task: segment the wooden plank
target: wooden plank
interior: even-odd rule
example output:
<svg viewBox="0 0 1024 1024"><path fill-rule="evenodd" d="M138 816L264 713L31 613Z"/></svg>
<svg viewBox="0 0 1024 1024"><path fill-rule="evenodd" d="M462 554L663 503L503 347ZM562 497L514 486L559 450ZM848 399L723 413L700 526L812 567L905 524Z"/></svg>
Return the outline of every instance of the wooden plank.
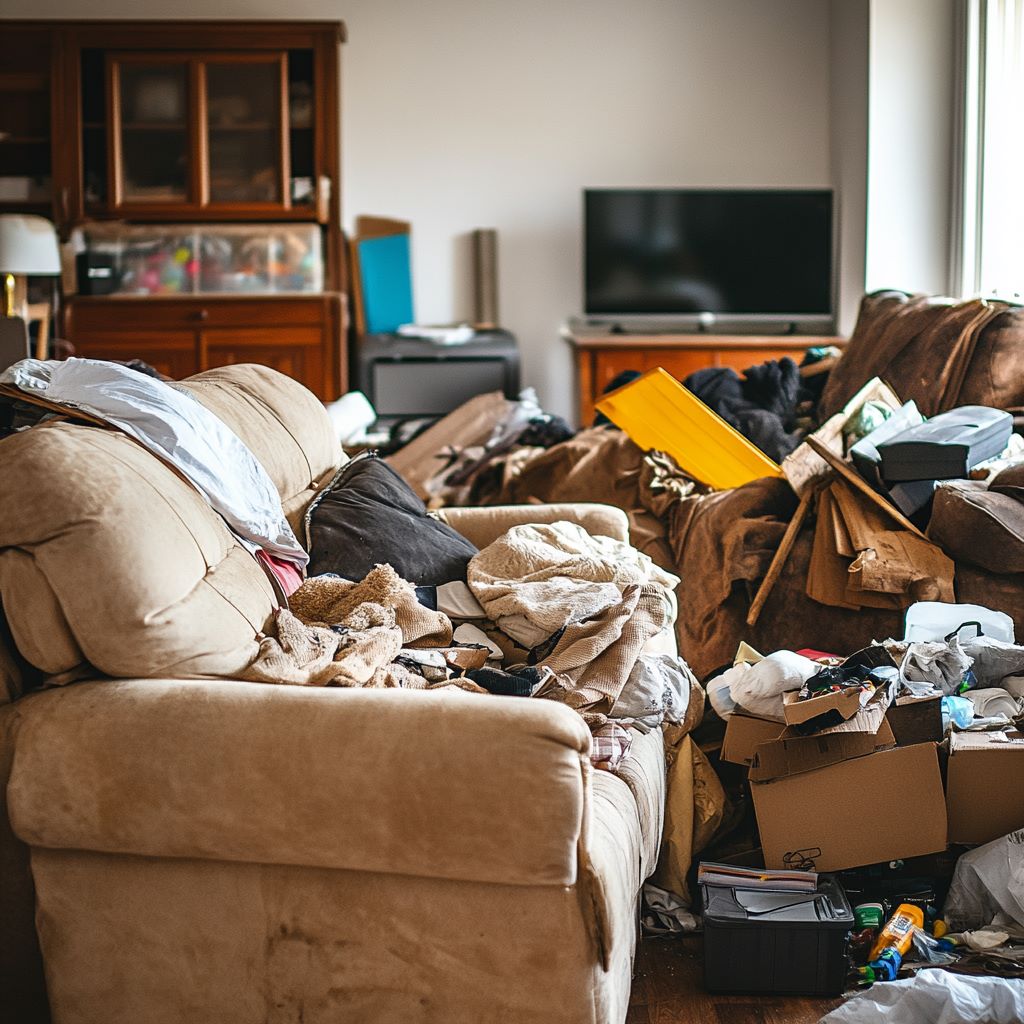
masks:
<svg viewBox="0 0 1024 1024"><path fill-rule="evenodd" d="M808 512L815 493L814 489L808 489L801 498L800 502L789 524L748 612L746 621L749 627L755 625L765 604L780 576Z"/></svg>
<svg viewBox="0 0 1024 1024"><path fill-rule="evenodd" d="M824 459L840 476L868 498L876 506L902 526L923 539L927 539L924 533L896 508L873 490L857 473L853 467L829 448L811 435L806 438L806 442L813 451Z"/></svg>

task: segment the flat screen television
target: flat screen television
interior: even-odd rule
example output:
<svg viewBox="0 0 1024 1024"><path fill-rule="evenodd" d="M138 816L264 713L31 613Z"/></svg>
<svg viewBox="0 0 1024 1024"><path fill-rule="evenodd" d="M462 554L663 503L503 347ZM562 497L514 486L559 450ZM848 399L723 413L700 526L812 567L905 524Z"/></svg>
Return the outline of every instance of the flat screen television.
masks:
<svg viewBox="0 0 1024 1024"><path fill-rule="evenodd" d="M833 316L833 195L828 189L672 189L585 189L584 197L585 315L593 320L638 317L730 319L784 321L829 321Z"/></svg>

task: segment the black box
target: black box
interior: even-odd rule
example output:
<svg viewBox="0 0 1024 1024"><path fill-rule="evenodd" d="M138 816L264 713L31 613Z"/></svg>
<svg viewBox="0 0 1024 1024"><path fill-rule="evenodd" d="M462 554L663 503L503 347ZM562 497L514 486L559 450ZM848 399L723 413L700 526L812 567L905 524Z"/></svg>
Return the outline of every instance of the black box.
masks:
<svg viewBox="0 0 1024 1024"><path fill-rule="evenodd" d="M738 886L701 885L704 939L704 984L707 991L718 993L832 996L843 993L849 969L847 942L854 925L853 913L842 887L832 875L821 875L816 893L742 888Z"/></svg>

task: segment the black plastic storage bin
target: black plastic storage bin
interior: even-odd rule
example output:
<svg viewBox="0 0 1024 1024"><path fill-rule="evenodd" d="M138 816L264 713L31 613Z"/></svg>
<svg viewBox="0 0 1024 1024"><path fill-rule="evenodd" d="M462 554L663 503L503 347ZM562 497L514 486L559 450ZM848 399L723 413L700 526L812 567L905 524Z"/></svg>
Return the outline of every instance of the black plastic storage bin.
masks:
<svg viewBox="0 0 1024 1024"><path fill-rule="evenodd" d="M843 993L849 967L846 947L855 919L842 886L830 875L821 875L816 893L769 890L702 884L704 943L704 981L707 991L718 993L830 996Z"/></svg>

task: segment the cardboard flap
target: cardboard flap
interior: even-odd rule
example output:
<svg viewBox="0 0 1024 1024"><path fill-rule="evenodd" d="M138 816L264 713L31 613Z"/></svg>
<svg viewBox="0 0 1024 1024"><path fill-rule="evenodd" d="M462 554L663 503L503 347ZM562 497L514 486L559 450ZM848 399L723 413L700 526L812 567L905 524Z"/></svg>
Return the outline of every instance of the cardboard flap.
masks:
<svg viewBox="0 0 1024 1024"><path fill-rule="evenodd" d="M854 716L861 708L863 690L859 685L835 692L831 692L803 701L799 700L799 691L786 692L783 696L783 713L787 725L800 725L831 711L837 711L844 720Z"/></svg>
<svg viewBox="0 0 1024 1024"><path fill-rule="evenodd" d="M866 755L895 745L895 737L885 717L885 709L881 704L864 709L852 719L832 729L808 736L801 736L788 729L780 738L759 744L755 751L748 777L753 782L761 782L798 774Z"/></svg>
<svg viewBox="0 0 1024 1024"><path fill-rule="evenodd" d="M998 732L952 732L950 738L950 755L954 756L958 751L987 751L996 752L1024 746L1024 734L1014 729Z"/></svg>

